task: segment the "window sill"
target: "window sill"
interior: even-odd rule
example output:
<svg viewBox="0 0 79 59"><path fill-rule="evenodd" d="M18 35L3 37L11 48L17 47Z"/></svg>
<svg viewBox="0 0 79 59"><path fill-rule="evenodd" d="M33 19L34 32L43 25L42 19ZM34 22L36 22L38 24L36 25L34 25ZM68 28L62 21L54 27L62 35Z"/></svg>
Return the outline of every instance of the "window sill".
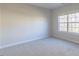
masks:
<svg viewBox="0 0 79 59"><path fill-rule="evenodd" d="M78 36L79 38L79 33L70 32L58 31L59 33L66 34L74 36Z"/></svg>

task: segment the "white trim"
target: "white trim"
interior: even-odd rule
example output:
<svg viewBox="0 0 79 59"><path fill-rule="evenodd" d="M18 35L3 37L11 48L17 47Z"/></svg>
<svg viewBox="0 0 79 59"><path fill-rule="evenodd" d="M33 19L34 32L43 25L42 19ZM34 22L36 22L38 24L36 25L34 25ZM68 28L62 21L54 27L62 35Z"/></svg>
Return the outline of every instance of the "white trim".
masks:
<svg viewBox="0 0 79 59"><path fill-rule="evenodd" d="M14 46L21 44L30 42L36 40L48 38L47 36L43 38L40 37L36 39L31 39L24 41L17 42L5 45L1 46L0 45L0 49L2 49Z"/></svg>

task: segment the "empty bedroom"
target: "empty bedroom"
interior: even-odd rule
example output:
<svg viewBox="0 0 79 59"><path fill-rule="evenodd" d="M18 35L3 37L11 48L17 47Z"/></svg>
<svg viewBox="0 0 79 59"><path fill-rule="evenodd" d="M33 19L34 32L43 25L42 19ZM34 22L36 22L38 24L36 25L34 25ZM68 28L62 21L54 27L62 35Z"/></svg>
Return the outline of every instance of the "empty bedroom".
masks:
<svg viewBox="0 0 79 59"><path fill-rule="evenodd" d="M79 56L79 3L0 3L0 56Z"/></svg>

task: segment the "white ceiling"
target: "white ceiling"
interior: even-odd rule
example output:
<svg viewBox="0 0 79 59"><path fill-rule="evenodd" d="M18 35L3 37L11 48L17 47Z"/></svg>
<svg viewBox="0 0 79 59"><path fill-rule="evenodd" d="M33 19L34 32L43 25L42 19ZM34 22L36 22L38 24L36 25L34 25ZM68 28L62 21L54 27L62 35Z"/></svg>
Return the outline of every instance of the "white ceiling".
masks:
<svg viewBox="0 0 79 59"><path fill-rule="evenodd" d="M64 5L63 3L31 3L31 5L32 5L45 8L52 9L54 9Z"/></svg>

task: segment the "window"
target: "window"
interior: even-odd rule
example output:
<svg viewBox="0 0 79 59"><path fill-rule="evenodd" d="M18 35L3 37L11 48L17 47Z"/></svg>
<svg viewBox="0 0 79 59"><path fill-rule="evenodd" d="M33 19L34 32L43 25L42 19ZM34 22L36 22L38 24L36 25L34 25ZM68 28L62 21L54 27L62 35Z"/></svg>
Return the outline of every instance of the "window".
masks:
<svg viewBox="0 0 79 59"><path fill-rule="evenodd" d="M79 33L79 13L73 13L75 14L71 14L60 16L58 18L58 30L61 31L70 32L74 32Z"/></svg>

